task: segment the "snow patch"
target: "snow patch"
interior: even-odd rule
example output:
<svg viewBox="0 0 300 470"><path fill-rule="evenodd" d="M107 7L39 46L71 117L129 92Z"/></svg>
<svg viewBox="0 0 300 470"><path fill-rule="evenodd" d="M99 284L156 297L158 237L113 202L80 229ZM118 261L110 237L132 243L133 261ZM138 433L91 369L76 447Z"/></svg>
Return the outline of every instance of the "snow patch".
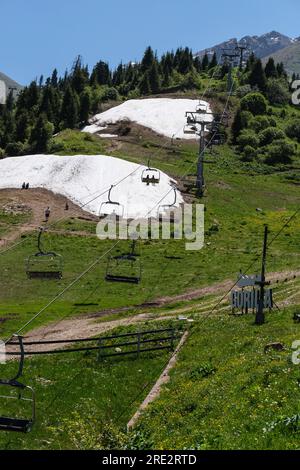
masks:
<svg viewBox="0 0 300 470"><path fill-rule="evenodd" d="M161 172L160 184L148 186L141 181L142 172L146 167L116 158L102 155L93 156L79 155L75 156L31 155L22 157L11 157L0 160L0 189L11 188L21 189L23 181L29 182L31 188L43 188L65 196L79 206L85 205L84 209L93 214L99 215L101 204L108 201L108 191L111 186L120 183L111 191L111 199L121 204L124 208L124 217L129 218L157 216L159 205L171 204L175 201L170 178L166 174ZM178 191L177 205L183 202L181 195ZM104 195L97 197L106 190Z"/></svg>
<svg viewBox="0 0 300 470"><path fill-rule="evenodd" d="M210 107L208 103L203 101L188 99L153 98L155 99L145 99L129 100L120 105L110 109L102 113L95 115L90 121L90 125L84 128L82 132L96 133L101 130L103 125L115 124L121 121L128 120L149 128L157 133L170 138L175 137L183 139L194 139L195 135L188 135L184 134L183 130L186 124L186 112L190 110L194 112L199 104L206 105L210 113Z"/></svg>

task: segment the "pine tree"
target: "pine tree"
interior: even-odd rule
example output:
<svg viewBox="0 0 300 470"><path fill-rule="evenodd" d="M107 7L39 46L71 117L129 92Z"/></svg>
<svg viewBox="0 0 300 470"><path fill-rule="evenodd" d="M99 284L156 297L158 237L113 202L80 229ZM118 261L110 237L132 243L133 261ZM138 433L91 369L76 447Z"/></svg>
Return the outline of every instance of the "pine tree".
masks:
<svg viewBox="0 0 300 470"><path fill-rule="evenodd" d="M278 77L285 77L286 79L287 75L287 74L284 67L284 65L281 61L281 63L278 63L276 68L277 70Z"/></svg>
<svg viewBox="0 0 300 470"><path fill-rule="evenodd" d="M207 70L207 69L209 65L209 60L208 55L206 52L204 56L203 55L202 64L202 68L203 70Z"/></svg>
<svg viewBox="0 0 300 470"><path fill-rule="evenodd" d="M242 114L241 109L238 109L234 118L232 125L231 132L232 130L233 143L236 144L237 137L238 137L243 127L242 122Z"/></svg>
<svg viewBox="0 0 300 470"><path fill-rule="evenodd" d="M149 77L149 72L147 71L143 76L141 81L139 85L139 89L141 94L144 95L148 95L151 93L151 89Z"/></svg>
<svg viewBox="0 0 300 470"><path fill-rule="evenodd" d="M159 92L160 90L160 79L158 71L158 67L156 61L154 61L152 66L149 72L149 81L151 92L154 93L154 94Z"/></svg>
<svg viewBox="0 0 300 470"><path fill-rule="evenodd" d="M196 58L195 56L194 62L194 66L197 72L200 73L202 72L202 62L198 55Z"/></svg>
<svg viewBox="0 0 300 470"><path fill-rule="evenodd" d="M191 52L188 47L185 49L180 51L179 63L177 68L178 72L185 75L193 70L193 57Z"/></svg>
<svg viewBox="0 0 300 470"><path fill-rule="evenodd" d="M53 134L53 129L54 129L53 125L49 122L44 114L41 114L32 130L30 138L31 150L36 153L46 153L49 149L49 144Z"/></svg>
<svg viewBox="0 0 300 470"><path fill-rule="evenodd" d="M51 77L51 84L53 87L57 87L58 83L58 73L57 69L54 69L54 70Z"/></svg>
<svg viewBox="0 0 300 470"><path fill-rule="evenodd" d="M99 61L95 66L92 72L90 80L90 83L95 86L96 85L106 85L110 86L111 84L111 75L108 64L102 61Z"/></svg>
<svg viewBox="0 0 300 470"><path fill-rule="evenodd" d="M141 63L141 72L144 73L149 70L152 66L154 61L155 61L155 56L153 51L151 47L149 46L146 50L144 54L144 56Z"/></svg>
<svg viewBox="0 0 300 470"><path fill-rule="evenodd" d="M78 95L79 94L83 91L85 87L88 83L89 78L85 67L82 66L82 60L80 56L76 59L76 60L73 66L72 72L71 79L72 86Z"/></svg>
<svg viewBox="0 0 300 470"><path fill-rule="evenodd" d="M14 106L14 102L13 91L11 90L8 95L6 101L6 110L10 112L13 111Z"/></svg>
<svg viewBox="0 0 300 470"><path fill-rule="evenodd" d="M91 95L89 90L86 90L81 94L80 99L80 110L79 114L80 122L84 124L88 122L90 111L91 113Z"/></svg>
<svg viewBox="0 0 300 470"><path fill-rule="evenodd" d="M63 100L61 112L61 120L63 127L72 129L75 128L78 122L78 98L72 90L70 86L68 86L64 95Z"/></svg>
<svg viewBox="0 0 300 470"><path fill-rule="evenodd" d="M265 74L267 78L277 78L278 74L277 75L277 70L275 64L275 62L273 58L270 58L267 63L265 69Z"/></svg>
<svg viewBox="0 0 300 470"><path fill-rule="evenodd" d="M254 65L256 61L256 58L254 53L251 53L250 57L248 58L245 71L248 72L252 71Z"/></svg>
<svg viewBox="0 0 300 470"><path fill-rule="evenodd" d="M264 92L266 88L266 78L262 63L260 59L257 59L253 66L253 68L249 76L249 82L252 87L257 87L260 91Z"/></svg>
<svg viewBox="0 0 300 470"><path fill-rule="evenodd" d="M28 139L29 135L29 118L28 113L25 109L16 119L15 140L17 142L21 142L23 143Z"/></svg>
<svg viewBox="0 0 300 470"><path fill-rule="evenodd" d="M113 75L113 77L112 82L114 86L118 86L122 84L124 82L125 78L125 74L124 67L123 63L120 63Z"/></svg>
<svg viewBox="0 0 300 470"><path fill-rule="evenodd" d="M214 52L212 59L209 65L210 70L211 69L217 66L218 64L218 62L216 52Z"/></svg>

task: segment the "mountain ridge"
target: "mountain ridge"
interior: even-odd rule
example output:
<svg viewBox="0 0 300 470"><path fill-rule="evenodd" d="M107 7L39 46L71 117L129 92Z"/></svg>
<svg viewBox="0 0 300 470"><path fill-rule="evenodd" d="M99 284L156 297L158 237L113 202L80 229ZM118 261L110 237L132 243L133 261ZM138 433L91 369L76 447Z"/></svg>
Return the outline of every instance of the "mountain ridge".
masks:
<svg viewBox="0 0 300 470"><path fill-rule="evenodd" d="M245 46L258 57L262 59L268 56L294 44L300 42L300 37L296 38L291 38L274 30L259 36L255 35L253 36L247 35L239 39L235 37L216 45L198 52L194 55L202 58L206 53L210 56L216 52L219 61L221 58L223 48L228 48L230 49L239 46Z"/></svg>

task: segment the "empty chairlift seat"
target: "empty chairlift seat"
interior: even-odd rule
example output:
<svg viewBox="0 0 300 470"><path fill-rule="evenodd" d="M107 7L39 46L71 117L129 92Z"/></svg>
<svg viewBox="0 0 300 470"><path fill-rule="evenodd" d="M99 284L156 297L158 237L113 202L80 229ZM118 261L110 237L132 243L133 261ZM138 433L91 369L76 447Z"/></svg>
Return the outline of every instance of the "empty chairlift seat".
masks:
<svg viewBox="0 0 300 470"><path fill-rule="evenodd" d="M26 274L29 279L62 279L63 264L63 260L62 256L54 252L49 252L45 251L42 247L42 236L45 231L43 228L40 228L38 239L38 252L34 254L29 256L26 261Z"/></svg>
<svg viewBox="0 0 300 470"><path fill-rule="evenodd" d="M134 241L132 244L130 252L115 256L108 257L107 267L105 280L109 282L115 282L135 284L139 284L141 280L142 274L141 261L138 254L135 251L136 242Z"/></svg>

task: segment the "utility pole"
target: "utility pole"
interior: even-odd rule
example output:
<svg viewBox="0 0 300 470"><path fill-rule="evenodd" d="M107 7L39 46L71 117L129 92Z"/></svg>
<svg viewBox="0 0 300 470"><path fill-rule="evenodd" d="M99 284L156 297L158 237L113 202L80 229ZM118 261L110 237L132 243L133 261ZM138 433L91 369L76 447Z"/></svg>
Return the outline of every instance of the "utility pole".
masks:
<svg viewBox="0 0 300 470"><path fill-rule="evenodd" d="M265 226L264 236L263 251L262 259L261 278L260 282L258 284L260 287L259 304L257 310L255 323L258 325L261 325L265 323L264 305L265 301L265 289L266 281L265 277L266 267L267 249L268 233L268 226Z"/></svg>

